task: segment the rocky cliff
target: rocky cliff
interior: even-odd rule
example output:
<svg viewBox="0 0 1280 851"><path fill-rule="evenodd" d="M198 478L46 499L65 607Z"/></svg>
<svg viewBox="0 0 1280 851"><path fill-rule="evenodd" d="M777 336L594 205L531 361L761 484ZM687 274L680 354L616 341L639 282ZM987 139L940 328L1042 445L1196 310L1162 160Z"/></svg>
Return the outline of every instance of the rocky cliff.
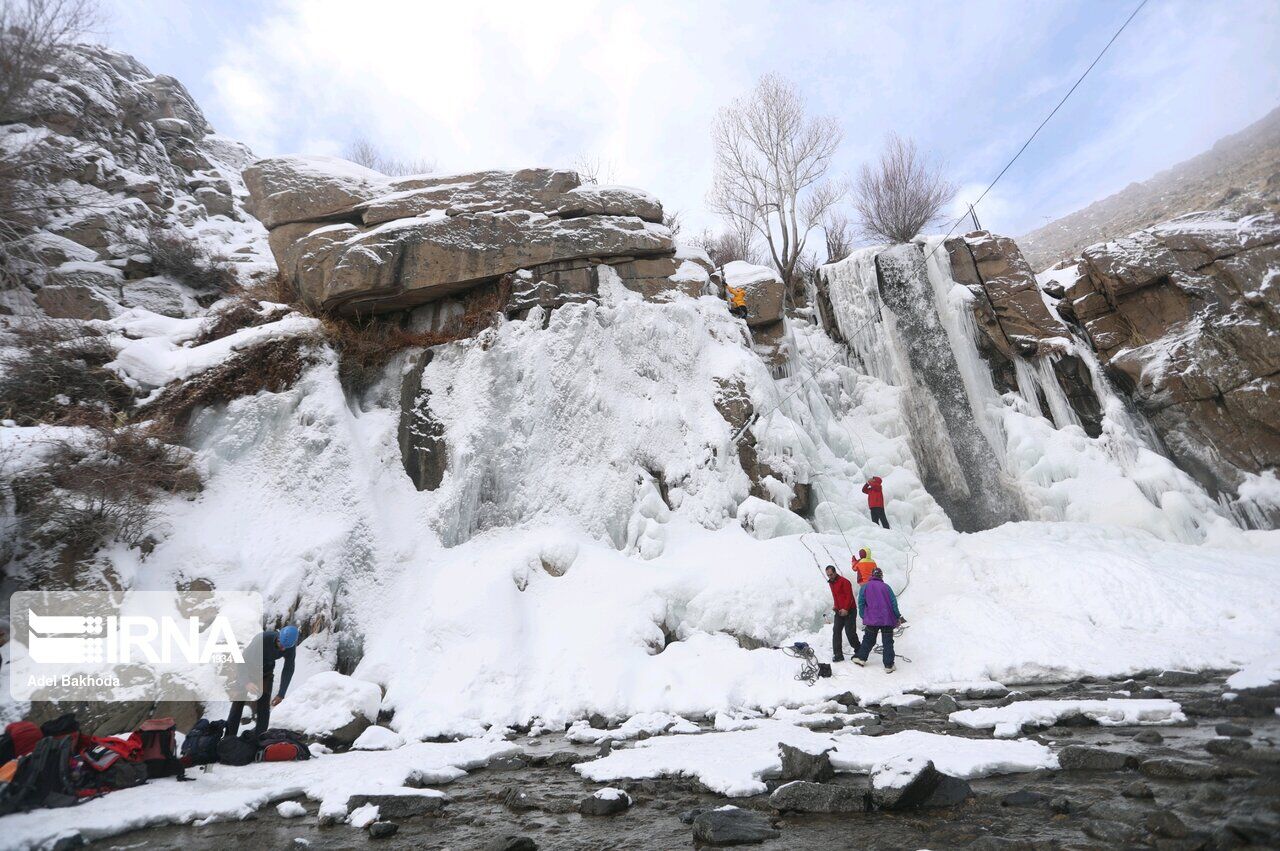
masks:
<svg viewBox="0 0 1280 851"><path fill-rule="evenodd" d="M253 157L243 144L217 135L180 81L152 73L130 56L100 47L78 46L66 49L19 106L15 121L2 127L0 143L9 162L22 163L15 189L25 197L17 242L6 246L7 280L20 284L0 293L0 306L11 312L30 312L33 302L45 314L54 318L105 319L133 306L170 316L191 315L221 296L226 289L268 272L264 229L240 209L246 193L239 172Z"/></svg>
<svg viewBox="0 0 1280 851"><path fill-rule="evenodd" d="M1280 216L1274 213L1244 215L1226 210L1189 214L1117 240L1086 247L1079 262L1049 276L1063 314L1079 324L1111 377L1147 418L1170 455L1208 489L1231 500L1254 523L1274 525L1276 518L1264 519L1267 510L1247 500L1235 500L1244 485L1280 465Z"/></svg>
<svg viewBox="0 0 1280 851"><path fill-rule="evenodd" d="M710 263L697 254L679 257L670 231L662 224L662 206L646 193L625 187L582 185L576 172L542 168L442 176L426 175L392 179L339 159L293 156L256 161L244 171L253 211L271 231L270 243L280 269L312 310L366 316L417 307L513 275L510 310L526 309L535 304L552 307L599 291L598 266L610 266L628 288L653 297L672 291L698 295L709 281Z"/></svg>

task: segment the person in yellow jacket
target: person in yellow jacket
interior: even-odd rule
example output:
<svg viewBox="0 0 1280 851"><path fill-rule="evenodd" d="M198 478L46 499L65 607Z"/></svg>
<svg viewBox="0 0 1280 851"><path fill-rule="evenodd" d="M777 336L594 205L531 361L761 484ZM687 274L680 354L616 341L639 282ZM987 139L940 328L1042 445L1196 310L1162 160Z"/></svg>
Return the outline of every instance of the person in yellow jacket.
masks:
<svg viewBox="0 0 1280 851"><path fill-rule="evenodd" d="M871 556L871 550L864 548L859 550L857 557L852 560L851 571L856 574L858 586L865 584L871 578L873 573L878 566Z"/></svg>
<svg viewBox="0 0 1280 851"><path fill-rule="evenodd" d="M746 303L745 289L726 285L726 292L730 305L730 313L739 318L746 318L748 312Z"/></svg>

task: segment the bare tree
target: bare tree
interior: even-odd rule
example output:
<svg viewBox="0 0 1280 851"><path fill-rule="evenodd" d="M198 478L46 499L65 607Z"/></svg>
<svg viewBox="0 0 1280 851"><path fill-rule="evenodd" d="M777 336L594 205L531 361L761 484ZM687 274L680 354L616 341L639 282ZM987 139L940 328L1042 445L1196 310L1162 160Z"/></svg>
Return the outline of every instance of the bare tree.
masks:
<svg viewBox="0 0 1280 851"><path fill-rule="evenodd" d="M673 237L680 235L683 222L683 211L673 211L671 212L664 212L662 223L669 228Z"/></svg>
<svg viewBox="0 0 1280 851"><path fill-rule="evenodd" d="M421 158L402 159L391 156L386 151L363 136L357 136L344 148L343 157L350 161L388 176L394 177L430 173L436 169L436 162Z"/></svg>
<svg viewBox="0 0 1280 851"><path fill-rule="evenodd" d="M584 184L610 184L614 182L614 169L611 161L595 156L584 153L579 154L572 163L574 169L578 174Z"/></svg>
<svg viewBox="0 0 1280 851"><path fill-rule="evenodd" d="M839 210L832 210L823 220L822 226L824 231L827 263L835 262L843 259L849 255L854 247L855 235L854 225L845 213Z"/></svg>
<svg viewBox="0 0 1280 851"><path fill-rule="evenodd" d="M901 243L910 241L926 226L937 219L940 211L956 194L957 187L944 176L941 166L928 162L920 155L914 141L891 133L876 166L863 165L856 184L854 206L861 219L861 231L866 238Z"/></svg>
<svg viewBox="0 0 1280 851"><path fill-rule="evenodd" d="M59 47L72 42L92 29L99 21L97 4L92 0L3 0L0 4L0 122L13 121L18 108L46 67L55 61Z"/></svg>
<svg viewBox="0 0 1280 851"><path fill-rule="evenodd" d="M803 98L795 85L776 74L764 74L751 92L719 111L713 130L715 154L715 176L708 204L736 228L747 227L764 241L769 258L785 282L792 280L810 232L841 199L845 185L825 179L832 157L844 136L835 118L807 116Z"/></svg>
<svg viewBox="0 0 1280 851"><path fill-rule="evenodd" d="M740 261L760 265L764 259L754 241L755 234L750 228L740 229L731 228L718 233L706 230L692 239L693 243L705 251L715 266L722 267L729 262Z"/></svg>

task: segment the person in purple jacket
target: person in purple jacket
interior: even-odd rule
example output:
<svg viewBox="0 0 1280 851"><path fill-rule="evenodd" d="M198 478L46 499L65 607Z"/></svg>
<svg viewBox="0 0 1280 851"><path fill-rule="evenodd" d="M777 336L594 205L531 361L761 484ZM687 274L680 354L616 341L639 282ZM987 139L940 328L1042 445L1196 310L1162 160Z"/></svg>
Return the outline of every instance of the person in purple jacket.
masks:
<svg viewBox="0 0 1280 851"><path fill-rule="evenodd" d="M893 637L894 629L906 620L900 614L895 593L883 580L882 570L878 568L873 571L869 580L858 588L858 608L862 614L865 630L863 638L853 661L860 666L865 666L867 659L875 646L878 633L883 645L883 658L886 672L891 673L895 671Z"/></svg>

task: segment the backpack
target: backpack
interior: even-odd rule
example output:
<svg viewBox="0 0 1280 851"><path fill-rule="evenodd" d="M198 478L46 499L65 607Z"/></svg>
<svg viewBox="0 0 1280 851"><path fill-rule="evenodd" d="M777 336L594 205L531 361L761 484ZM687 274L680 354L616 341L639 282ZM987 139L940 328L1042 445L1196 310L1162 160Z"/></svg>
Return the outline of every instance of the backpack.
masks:
<svg viewBox="0 0 1280 851"><path fill-rule="evenodd" d="M41 807L65 807L77 802L77 790L73 783L71 769L73 750L72 742L64 737L47 737L39 740L31 753L20 759L12 781L0 788L0 817Z"/></svg>
<svg viewBox="0 0 1280 851"><path fill-rule="evenodd" d="M148 779L175 776L183 777L183 766L178 757L176 739L176 726L173 718L165 717L144 720L130 737L138 740L141 752L141 758L147 767Z"/></svg>
<svg viewBox="0 0 1280 851"><path fill-rule="evenodd" d="M258 737L251 731L245 731L239 736L228 736L222 739L217 745L217 761L223 764L235 766L242 766L250 764L256 759L259 748L258 743Z"/></svg>
<svg viewBox="0 0 1280 851"><path fill-rule="evenodd" d="M68 713L39 725L43 737L65 737L70 741L73 754L77 753L90 745L90 738L80 733L80 726L74 713Z"/></svg>
<svg viewBox="0 0 1280 851"><path fill-rule="evenodd" d="M292 731L280 729L269 729L259 736L260 749L256 759L261 762L294 761L308 760L311 756L308 746L300 735Z"/></svg>
<svg viewBox="0 0 1280 851"><path fill-rule="evenodd" d="M183 764L188 767L218 762L218 744L222 739L226 725L226 721L212 721L202 718L188 732L182 744L181 755Z"/></svg>
<svg viewBox="0 0 1280 851"><path fill-rule="evenodd" d="M39 727L28 721L20 721L7 724L4 734L0 736L0 764L6 763L12 760L29 754L43 735Z"/></svg>
<svg viewBox="0 0 1280 851"><path fill-rule="evenodd" d="M76 779L77 795L82 798L93 797L120 789L133 787L145 783L148 777L146 765L143 761L141 744L132 736L127 739L91 737L88 746L79 756L80 773Z"/></svg>

